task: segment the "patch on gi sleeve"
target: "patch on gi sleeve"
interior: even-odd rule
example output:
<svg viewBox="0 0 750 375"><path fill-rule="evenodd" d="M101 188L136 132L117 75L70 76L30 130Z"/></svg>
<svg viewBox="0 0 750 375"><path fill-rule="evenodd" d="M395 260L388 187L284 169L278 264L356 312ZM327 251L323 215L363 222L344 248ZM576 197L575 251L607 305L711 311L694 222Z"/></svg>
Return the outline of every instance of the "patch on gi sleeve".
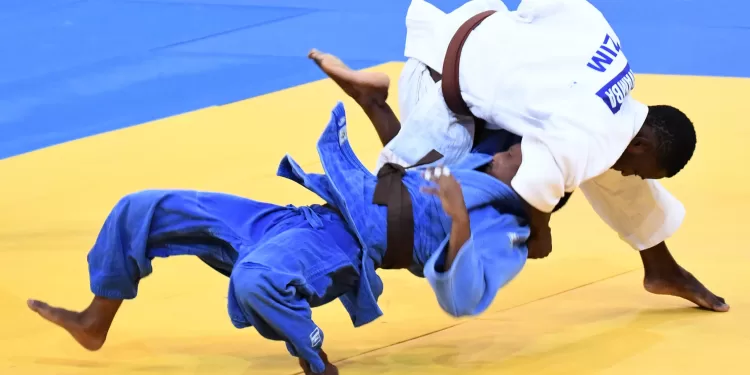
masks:
<svg viewBox="0 0 750 375"><path fill-rule="evenodd" d="M514 232L511 232L507 233L507 234L512 248L522 244L526 242L527 238L524 236L518 235L518 234Z"/></svg>
<svg viewBox="0 0 750 375"><path fill-rule="evenodd" d="M346 126L344 126L340 128L338 132L339 144L342 145L347 141L347 130Z"/></svg>
<svg viewBox="0 0 750 375"><path fill-rule="evenodd" d="M313 348L318 348L321 346L322 342L322 334L319 328L317 326L309 336L310 340L310 343Z"/></svg>

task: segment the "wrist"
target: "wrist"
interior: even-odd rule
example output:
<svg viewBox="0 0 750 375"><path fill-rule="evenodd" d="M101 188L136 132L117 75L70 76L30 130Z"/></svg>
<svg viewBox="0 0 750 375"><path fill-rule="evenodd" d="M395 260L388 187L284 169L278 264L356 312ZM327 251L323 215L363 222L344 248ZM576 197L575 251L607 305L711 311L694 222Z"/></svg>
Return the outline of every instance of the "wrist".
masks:
<svg viewBox="0 0 750 375"><path fill-rule="evenodd" d="M548 223L542 223L544 222L540 223L530 223L529 227L531 231L535 233L539 233L550 232L551 228L549 227Z"/></svg>
<svg viewBox="0 0 750 375"><path fill-rule="evenodd" d="M451 215L451 218L454 223L459 224L469 224L469 217L468 212L464 211L464 212L457 214Z"/></svg>
<svg viewBox="0 0 750 375"><path fill-rule="evenodd" d="M527 212L529 225L532 230L549 230L550 215L546 213L537 210L531 207Z"/></svg>

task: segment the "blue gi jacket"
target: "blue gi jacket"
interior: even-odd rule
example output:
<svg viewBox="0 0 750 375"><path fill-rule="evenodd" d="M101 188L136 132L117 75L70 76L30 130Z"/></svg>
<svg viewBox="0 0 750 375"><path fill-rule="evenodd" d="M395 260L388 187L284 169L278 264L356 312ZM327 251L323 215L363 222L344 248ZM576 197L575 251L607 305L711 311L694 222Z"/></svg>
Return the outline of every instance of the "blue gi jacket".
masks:
<svg viewBox="0 0 750 375"><path fill-rule="evenodd" d="M454 316L474 315L483 312L492 302L498 290L515 277L525 264L527 253L525 242L529 235L520 199L510 187L489 175L475 169L490 163L491 155L471 154L458 164L451 166L451 171L461 185L470 217L472 235L460 251L448 272L443 272L443 262L449 239L451 220L443 211L439 198L420 192L420 187L430 183L421 178L421 170L429 166L408 170L403 180L411 194L415 225L414 248L414 264L409 270L416 275L427 278L437 297L440 306L448 313ZM357 291L346 294L340 298L348 311L355 326L367 324L383 314L376 302L383 289L382 281L375 272L386 251L386 207L372 204L377 177L367 170L357 158L348 141L344 106L340 103L333 109L331 119L318 141L317 148L325 174L308 174L288 155L282 159L277 174L297 182L318 195L341 212L361 243L363 250L360 272L360 285Z"/></svg>

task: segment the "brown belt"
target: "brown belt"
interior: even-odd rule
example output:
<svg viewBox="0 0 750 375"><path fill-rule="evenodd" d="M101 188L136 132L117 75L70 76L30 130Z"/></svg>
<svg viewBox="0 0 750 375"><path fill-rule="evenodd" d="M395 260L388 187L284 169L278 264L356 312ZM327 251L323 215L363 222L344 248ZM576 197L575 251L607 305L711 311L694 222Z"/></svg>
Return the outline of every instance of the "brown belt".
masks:
<svg viewBox="0 0 750 375"><path fill-rule="evenodd" d="M410 267L413 261L414 239L414 222L411 196L402 179L407 169L431 163L436 161L443 157L439 152L432 150L415 164L407 168L393 163L386 163L379 171L373 199L373 203L387 206L387 247L380 268L387 269L401 269Z"/></svg>
<svg viewBox="0 0 750 375"><path fill-rule="evenodd" d="M456 114L474 117L475 123L475 131L474 138L476 146L477 140L481 138L480 134L484 129L486 122L478 118L471 113L466 103L462 97L459 81L459 70L462 48L470 33L482 22L497 11L490 10L478 14L472 17L462 24L452 38L448 46L444 60L442 72L442 81L441 83L444 99L449 109ZM436 75L432 74L434 80Z"/></svg>
<svg viewBox="0 0 750 375"><path fill-rule="evenodd" d="M413 166L405 168L397 164L387 163L378 172L378 181L374 192L373 203L387 206L387 247L380 268L387 269L401 269L410 267L413 261L414 239L414 222L411 196L402 179L407 169L431 163L440 159L442 155L433 149ZM442 87L444 97L449 109L456 114L472 116L467 105L461 96L459 81L459 67L461 51L463 46L471 31L495 11L486 11L472 17L459 28L449 44L443 66ZM484 126L484 121L475 117L475 142L478 138L478 133ZM430 68L431 77L437 82L442 77Z"/></svg>

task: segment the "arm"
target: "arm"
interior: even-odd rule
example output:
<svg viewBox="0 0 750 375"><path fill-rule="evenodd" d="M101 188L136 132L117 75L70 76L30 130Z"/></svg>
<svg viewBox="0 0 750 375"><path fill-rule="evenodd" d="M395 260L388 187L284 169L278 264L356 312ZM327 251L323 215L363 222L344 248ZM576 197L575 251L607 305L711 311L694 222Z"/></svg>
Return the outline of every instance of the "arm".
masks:
<svg viewBox="0 0 750 375"><path fill-rule="evenodd" d="M519 226L517 218L511 215L501 215L492 207L488 206L477 212L472 212L473 222L481 224L472 228L466 241L456 250L452 247L460 243L453 236L453 229L450 240L431 256L424 267L424 274L436 295L439 305L449 314L456 317L476 315L484 311L492 302L498 291L515 277L524 266L527 255L524 243L528 233L528 228Z"/></svg>
<svg viewBox="0 0 750 375"><path fill-rule="evenodd" d="M531 233L528 243L529 258L535 259L547 257L552 249L551 231L549 224L552 210L564 195L564 177L562 172L546 144L533 137L527 137L522 140L522 161L518 171L510 184L516 192L524 201L524 205Z"/></svg>
<svg viewBox="0 0 750 375"><path fill-rule="evenodd" d="M549 237L549 241L544 241L549 243L549 247L546 251L539 249L538 253L539 257L544 257L551 252L551 231L549 224L551 217L551 213L544 212L537 209L525 202L525 209L527 216L532 238L545 239ZM536 256L532 256L532 258L536 258ZM540 245L546 246L540 243Z"/></svg>
<svg viewBox="0 0 750 375"><path fill-rule="evenodd" d="M425 171L425 178L438 183L437 188L425 188L424 191L439 196L444 212L452 219L450 236L440 246L427 262L423 273L430 283L442 308L454 317L479 314L487 308L500 288L516 276L524 264L527 254L524 243L528 235L528 227L522 227L517 217L509 214L500 214L492 205L472 210L472 221L465 204L461 187L447 169L439 167ZM471 222L478 226L471 228Z"/></svg>
<svg viewBox="0 0 750 375"><path fill-rule="evenodd" d="M450 238L448 245L448 250L444 262L444 268L449 269L454 260L463 246L469 241L471 234L469 214L464 201L462 189L454 177L450 175L450 170L446 167L428 168L424 174L425 179L437 183L437 187L429 188L422 188L423 192L434 195L439 197L444 211L452 220Z"/></svg>
<svg viewBox="0 0 750 375"><path fill-rule="evenodd" d="M500 85L492 97L496 100L477 108L488 108L480 117L485 118L489 124L502 124L509 129L524 135L521 143L523 158L521 165L511 184L514 189L525 202L532 232L528 245L530 257L545 256L551 249L551 235L548 224L551 212L564 196L565 192L579 187L583 182L608 170L620 156L622 151L634 132L633 124L639 122L633 120L642 114L645 119L645 106L635 103L625 103L619 113L615 113L591 91L588 83L570 88L569 93L557 99L544 102L530 108L530 113L537 115L520 119L514 109L512 86ZM522 109L529 103L518 103ZM543 245L541 250L537 245Z"/></svg>
<svg viewBox="0 0 750 375"><path fill-rule="evenodd" d="M449 244L448 245L448 251L445 257L444 266L444 270L450 270L454 260L463 246L470 240L471 236L470 221L468 211L464 208L463 213L455 217L452 217L452 221Z"/></svg>

